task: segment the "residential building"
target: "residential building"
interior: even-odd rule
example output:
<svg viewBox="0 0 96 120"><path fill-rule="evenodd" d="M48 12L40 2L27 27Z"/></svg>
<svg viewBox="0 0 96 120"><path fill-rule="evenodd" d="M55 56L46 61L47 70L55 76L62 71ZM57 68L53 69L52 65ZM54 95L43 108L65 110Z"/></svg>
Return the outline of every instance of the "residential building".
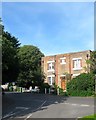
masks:
<svg viewBox="0 0 96 120"><path fill-rule="evenodd" d="M81 73L85 73L89 71L90 69L89 70L89 65L86 63L86 59L87 61L90 57L90 55L91 51L89 50L87 50L85 51L78 52L68 53L55 55L42 57L42 62L41 60L42 64L41 62L42 66L42 69L45 74L46 77L44 82L47 83L52 86L54 85L54 83L61 88L66 91L66 87L67 77L65 76L69 75L71 79L74 77L75 77L81 74ZM86 69L84 68L88 68L88 69Z"/></svg>

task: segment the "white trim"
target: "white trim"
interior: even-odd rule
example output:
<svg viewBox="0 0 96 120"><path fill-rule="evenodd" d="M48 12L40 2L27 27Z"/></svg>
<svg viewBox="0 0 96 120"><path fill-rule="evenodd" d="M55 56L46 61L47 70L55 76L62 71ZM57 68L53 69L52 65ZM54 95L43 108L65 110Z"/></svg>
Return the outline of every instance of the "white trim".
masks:
<svg viewBox="0 0 96 120"><path fill-rule="evenodd" d="M66 64L66 62L62 62L59 64Z"/></svg>
<svg viewBox="0 0 96 120"><path fill-rule="evenodd" d="M59 58L62 59L66 59L66 57L62 57L64 58Z"/></svg>
<svg viewBox="0 0 96 120"><path fill-rule="evenodd" d="M71 60L78 60L83 58L80 57L78 58L74 58Z"/></svg>
<svg viewBox="0 0 96 120"><path fill-rule="evenodd" d="M60 62L60 64L66 64L65 59L67 58L65 57L59 59L63 61Z"/></svg>
<svg viewBox="0 0 96 120"><path fill-rule="evenodd" d="M73 70L81 70L83 68L81 67L79 68L73 68Z"/></svg>
<svg viewBox="0 0 96 120"><path fill-rule="evenodd" d="M73 74L73 77L76 76L80 75L80 73L76 74Z"/></svg>
<svg viewBox="0 0 96 120"><path fill-rule="evenodd" d="M55 77L55 75L49 75L46 77Z"/></svg>
<svg viewBox="0 0 96 120"><path fill-rule="evenodd" d="M67 76L65 75L61 74L63 75L59 75L62 77Z"/></svg>
<svg viewBox="0 0 96 120"><path fill-rule="evenodd" d="M49 69L51 70L47 70L47 72L54 72L56 70L53 69Z"/></svg>
<svg viewBox="0 0 96 120"><path fill-rule="evenodd" d="M48 79L48 81L49 85L53 85L53 78L55 78L55 75L49 75L46 77L48 78L46 79L51 78L50 81L51 82L50 84Z"/></svg>
<svg viewBox="0 0 96 120"><path fill-rule="evenodd" d="M47 63L52 63L56 61L53 60L51 61L47 61Z"/></svg>

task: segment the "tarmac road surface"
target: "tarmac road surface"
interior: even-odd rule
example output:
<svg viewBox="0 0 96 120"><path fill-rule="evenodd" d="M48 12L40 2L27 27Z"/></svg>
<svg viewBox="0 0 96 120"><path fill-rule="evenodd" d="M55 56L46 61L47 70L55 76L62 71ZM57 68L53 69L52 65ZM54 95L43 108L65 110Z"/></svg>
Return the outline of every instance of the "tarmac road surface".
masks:
<svg viewBox="0 0 96 120"><path fill-rule="evenodd" d="M94 114L94 98L90 97L68 97L45 94L23 93L9 93L11 94L5 93L5 95L3 95L2 102L3 114L3 118L4 120L8 120L10 119L12 120L16 118L18 119L21 118L24 120L28 120L30 118L73 118L77 119L79 117L86 116L84 115Z"/></svg>

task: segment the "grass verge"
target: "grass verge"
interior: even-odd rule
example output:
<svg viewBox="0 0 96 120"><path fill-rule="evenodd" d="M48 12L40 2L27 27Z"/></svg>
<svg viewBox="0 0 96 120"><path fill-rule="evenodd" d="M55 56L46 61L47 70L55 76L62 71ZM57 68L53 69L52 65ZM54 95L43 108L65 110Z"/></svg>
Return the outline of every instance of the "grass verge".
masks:
<svg viewBox="0 0 96 120"><path fill-rule="evenodd" d="M85 116L82 118L78 118L78 120L96 120L96 114L94 114L92 115Z"/></svg>

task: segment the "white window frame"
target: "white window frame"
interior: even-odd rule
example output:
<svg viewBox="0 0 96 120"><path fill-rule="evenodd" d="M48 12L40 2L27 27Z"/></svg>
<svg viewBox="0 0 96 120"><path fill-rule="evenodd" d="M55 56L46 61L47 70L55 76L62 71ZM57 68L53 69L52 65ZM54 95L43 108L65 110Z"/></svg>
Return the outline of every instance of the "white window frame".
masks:
<svg viewBox="0 0 96 120"><path fill-rule="evenodd" d="M65 77L67 75L62 75L64 74L60 75L61 77Z"/></svg>
<svg viewBox="0 0 96 120"><path fill-rule="evenodd" d="M56 70L52 68L52 64L56 61L52 60L54 61L46 61L48 62L46 63L51 65L51 69L46 70L49 72L54 72Z"/></svg>
<svg viewBox="0 0 96 120"><path fill-rule="evenodd" d="M73 70L81 70L82 68L80 62L80 60L82 60L81 56L80 58L73 58L72 60L77 63L73 63L75 64L75 68L74 66Z"/></svg>
<svg viewBox="0 0 96 120"><path fill-rule="evenodd" d="M49 84L49 81L48 82L49 85L53 85L53 76L55 80L55 75L50 75L46 77L49 78L50 77L51 78L51 83ZM48 79L49 80L49 79ZM54 81L55 82L55 81Z"/></svg>
<svg viewBox="0 0 96 120"><path fill-rule="evenodd" d="M66 64L65 59L67 58L65 57L59 59L63 62L60 62L60 64Z"/></svg>

